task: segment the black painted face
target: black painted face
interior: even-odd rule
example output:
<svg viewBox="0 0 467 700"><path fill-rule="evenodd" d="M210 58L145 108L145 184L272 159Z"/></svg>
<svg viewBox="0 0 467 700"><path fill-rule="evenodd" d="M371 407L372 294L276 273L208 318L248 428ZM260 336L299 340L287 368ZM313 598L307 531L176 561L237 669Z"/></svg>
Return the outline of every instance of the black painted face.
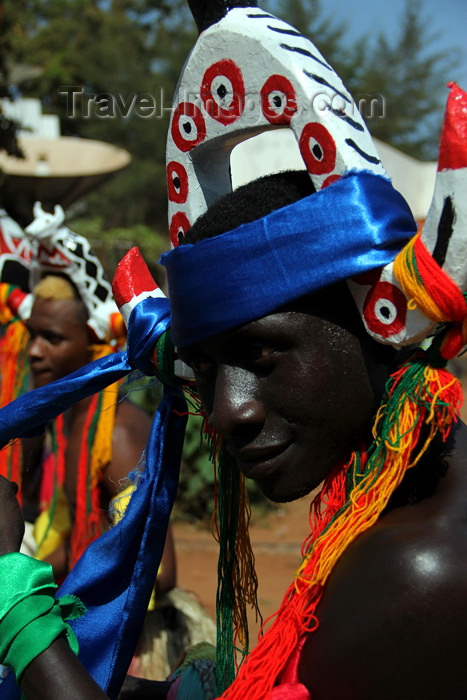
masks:
<svg viewBox="0 0 467 700"><path fill-rule="evenodd" d="M337 324L306 311L303 302L295 310L281 311L181 350L179 355L195 372L199 394L210 423L223 437L229 450L243 473L256 481L265 495L272 500L282 502L293 500L306 494L321 483L324 477L366 437L375 413L374 395L359 341L353 333Z"/></svg>

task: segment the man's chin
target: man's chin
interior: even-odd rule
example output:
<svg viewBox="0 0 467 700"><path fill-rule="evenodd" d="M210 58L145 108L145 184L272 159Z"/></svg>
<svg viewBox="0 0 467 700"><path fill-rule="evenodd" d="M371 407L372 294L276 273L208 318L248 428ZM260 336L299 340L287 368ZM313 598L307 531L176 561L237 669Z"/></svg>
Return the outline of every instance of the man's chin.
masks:
<svg viewBox="0 0 467 700"><path fill-rule="evenodd" d="M288 484L286 485L263 483L257 483L258 487L266 498L274 503L287 503L295 501L305 497L321 488L321 485L317 486L314 484L303 485L294 487Z"/></svg>
<svg viewBox="0 0 467 700"><path fill-rule="evenodd" d="M41 388L47 385L54 380L50 373L44 373L39 373L33 376L32 381L32 385L33 389Z"/></svg>

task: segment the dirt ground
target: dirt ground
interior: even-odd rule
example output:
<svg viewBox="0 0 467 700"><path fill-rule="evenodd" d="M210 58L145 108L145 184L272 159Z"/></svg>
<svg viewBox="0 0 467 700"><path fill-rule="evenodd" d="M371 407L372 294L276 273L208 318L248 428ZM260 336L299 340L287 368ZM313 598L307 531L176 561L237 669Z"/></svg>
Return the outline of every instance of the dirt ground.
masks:
<svg viewBox="0 0 467 700"><path fill-rule="evenodd" d="M259 582L259 604L264 620L276 611L300 561L300 547L308 531L308 515L311 496L292 503L283 505L280 509L253 522L250 528L250 534L256 561L256 566ZM178 585L195 593L215 621L215 599L217 580L217 560L218 546L209 530L197 528L187 523L179 522L173 525L177 553ZM252 614L249 619L252 648L259 632L259 625ZM467 398L460 415L467 423ZM467 386L467 379L464 375L464 385Z"/></svg>
<svg viewBox="0 0 467 700"><path fill-rule="evenodd" d="M255 556L259 585L259 604L264 620L276 611L300 561L300 548L308 530L308 513L311 496L294 503L283 505L280 509L253 521L250 527L250 535ZM209 530L197 528L184 522L178 522L173 524L177 556L178 585L195 593L215 621L215 599L217 580L217 560L218 546ZM253 648L260 627L253 614L249 618L251 644Z"/></svg>

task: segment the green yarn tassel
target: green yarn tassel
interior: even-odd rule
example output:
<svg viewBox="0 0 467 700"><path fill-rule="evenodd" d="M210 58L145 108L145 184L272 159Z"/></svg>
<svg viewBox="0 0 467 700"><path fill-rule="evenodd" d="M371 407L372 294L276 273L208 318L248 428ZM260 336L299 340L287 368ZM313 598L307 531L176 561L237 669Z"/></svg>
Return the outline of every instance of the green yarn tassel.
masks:
<svg viewBox="0 0 467 700"><path fill-rule="evenodd" d="M218 688L220 694L229 687L235 678L235 651L233 641L233 633L234 627L233 614L235 603L235 596L233 571L238 565L235 549L238 526L239 498L240 488L240 474L233 460L222 445L220 452L218 464L218 514L219 536L218 585L216 603L217 639L217 653L216 657Z"/></svg>

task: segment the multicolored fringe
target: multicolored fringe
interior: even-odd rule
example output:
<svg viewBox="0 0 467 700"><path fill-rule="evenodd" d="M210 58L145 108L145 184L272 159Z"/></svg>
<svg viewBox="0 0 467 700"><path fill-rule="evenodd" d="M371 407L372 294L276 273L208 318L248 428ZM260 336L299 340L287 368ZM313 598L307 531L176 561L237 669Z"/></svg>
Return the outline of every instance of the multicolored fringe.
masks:
<svg viewBox="0 0 467 700"><path fill-rule="evenodd" d="M70 526L70 521L67 502L64 495L65 465L67 443L64 430L64 417L62 413L50 424L51 454L53 461L53 472L52 477L53 481L51 501L47 504L46 497L41 487L40 500L40 507L41 513L35 523L34 528L34 535L37 543L36 558L42 560L49 556L60 544L63 538L69 536Z"/></svg>
<svg viewBox="0 0 467 700"><path fill-rule="evenodd" d="M257 598L258 580L256 574L254 557L249 536L249 525L251 510L246 490L245 479L223 445L220 436L210 428L205 417L203 431L211 445L211 457L214 464L215 482L215 499L216 507L212 520L212 529L215 539L219 542L218 583L216 602L217 639L216 650L216 673L219 692L231 685L242 662L249 652L249 641L247 611L248 607L255 611L256 619L261 618ZM202 412L198 405L198 412Z"/></svg>
<svg viewBox="0 0 467 700"><path fill-rule="evenodd" d="M427 317L436 323L450 323L443 335L443 340L440 350L441 357L446 360L451 359L460 353L467 341L467 306L465 296L449 276L439 265L424 245L420 230L398 255L394 262L394 273L409 300L408 306L412 309L417 308Z"/></svg>
<svg viewBox="0 0 467 700"><path fill-rule="evenodd" d="M100 501L99 484L102 479L103 471L111 461L112 455L112 441L114 428L116 407L118 400L118 383L110 386L92 398L89 405L85 422L78 463L75 511L74 519L70 542L69 567L71 569L90 543L98 537L106 528L106 522ZM105 344L92 346L94 360L110 354L111 348Z"/></svg>
<svg viewBox="0 0 467 700"><path fill-rule="evenodd" d="M374 440L368 452L355 452L348 463L337 468L328 477L322 490L312 503L310 512L311 530L303 545L303 561L285 596L272 624L242 665L235 681L222 695L225 700L264 700L269 697L278 677L284 669L302 637L317 628L316 610L329 575L347 547L363 532L375 523L407 471L419 461L437 434L445 440L458 416L463 397L459 381L443 368L433 368L426 353L420 352L393 374L388 382L387 395L377 415L373 433Z"/></svg>
<svg viewBox="0 0 467 700"><path fill-rule="evenodd" d="M0 338L0 357L2 369L0 387L0 406L5 406L26 391L27 377L27 359L26 352L29 335L22 321L14 315L9 308L7 301L10 294L15 288L5 283L0 283L0 324L3 328ZM21 485L22 465L22 449L20 440L12 441L12 442L0 451L0 474Z"/></svg>
<svg viewBox="0 0 467 700"><path fill-rule="evenodd" d="M57 545L57 536L66 537L70 535L68 568L72 568L88 545L106 529L107 523L100 502L99 484L106 466L110 463L112 456L112 442L118 393L118 384L114 384L92 397L87 410L78 460L78 466L74 522L70 534L67 515L69 506L64 497L65 465L67 442L64 431L64 417L59 415L51 425L52 454L54 459L53 470L53 488L52 497L46 511L42 513L36 526L36 535L39 539L37 558L45 558ZM91 346L93 360L108 355L113 349L104 343Z"/></svg>

